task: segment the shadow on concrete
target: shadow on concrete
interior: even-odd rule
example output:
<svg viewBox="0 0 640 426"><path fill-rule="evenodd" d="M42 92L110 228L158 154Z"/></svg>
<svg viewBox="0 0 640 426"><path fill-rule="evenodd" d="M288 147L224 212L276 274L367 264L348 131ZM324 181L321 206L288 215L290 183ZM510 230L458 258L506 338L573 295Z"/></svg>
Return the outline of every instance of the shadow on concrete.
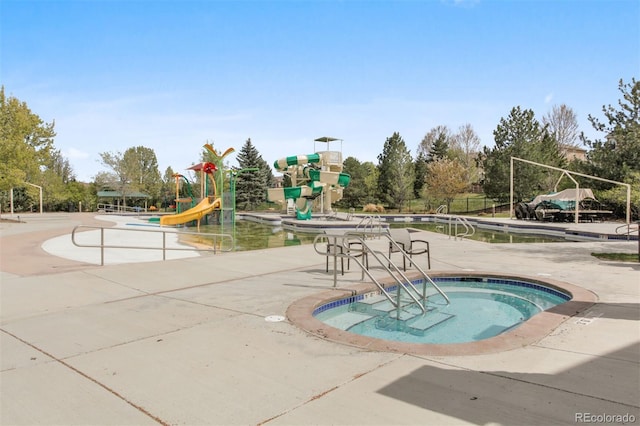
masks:
<svg viewBox="0 0 640 426"><path fill-rule="evenodd" d="M379 394L474 424L482 425L493 424L514 424L523 425L546 424L576 424L576 413L593 413L613 415L634 415L637 422L640 418L640 376L638 372L638 363L628 359L640 360L640 344L636 343L554 374L528 373L517 373L502 371L477 371L445 369L433 366L423 366L378 390Z"/></svg>
<svg viewBox="0 0 640 426"><path fill-rule="evenodd" d="M576 317L596 317L640 321L640 304L634 303L618 303L596 302L572 300L548 309L545 312L563 316Z"/></svg>
<svg viewBox="0 0 640 426"><path fill-rule="evenodd" d="M592 317L600 316L604 318L628 320L635 321L640 321L640 304L634 303L597 303L588 310L587 316L594 316Z"/></svg>

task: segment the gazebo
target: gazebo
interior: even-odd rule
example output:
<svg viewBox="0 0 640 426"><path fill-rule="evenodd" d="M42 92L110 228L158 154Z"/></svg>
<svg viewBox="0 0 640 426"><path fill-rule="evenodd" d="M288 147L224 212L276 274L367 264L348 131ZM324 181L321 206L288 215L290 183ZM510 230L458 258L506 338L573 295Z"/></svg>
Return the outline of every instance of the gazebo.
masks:
<svg viewBox="0 0 640 426"><path fill-rule="evenodd" d="M124 191L124 195L122 191L106 190L96 192L97 194L98 202L109 204L118 211L122 210L126 210L127 204L127 200L144 200L144 208L147 209L147 200L152 197L139 191ZM124 203L121 205L121 200Z"/></svg>

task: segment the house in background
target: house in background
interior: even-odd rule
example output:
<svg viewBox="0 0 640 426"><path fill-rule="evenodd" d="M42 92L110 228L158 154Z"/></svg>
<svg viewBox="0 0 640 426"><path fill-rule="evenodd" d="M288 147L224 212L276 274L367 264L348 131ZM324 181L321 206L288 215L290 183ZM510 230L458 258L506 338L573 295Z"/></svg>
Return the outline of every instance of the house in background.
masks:
<svg viewBox="0 0 640 426"><path fill-rule="evenodd" d="M562 145L560 148L562 153L568 161L578 160L582 161L586 161L586 156L587 150L575 146L567 145Z"/></svg>

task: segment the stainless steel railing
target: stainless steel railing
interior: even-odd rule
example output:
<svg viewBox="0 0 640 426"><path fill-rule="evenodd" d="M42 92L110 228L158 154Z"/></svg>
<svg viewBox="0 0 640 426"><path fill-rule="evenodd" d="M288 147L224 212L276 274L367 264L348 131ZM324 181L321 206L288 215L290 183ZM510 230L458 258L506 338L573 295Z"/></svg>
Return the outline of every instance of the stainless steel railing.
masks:
<svg viewBox="0 0 640 426"><path fill-rule="evenodd" d="M314 239L313 245L315 252L321 255L334 258L333 279L333 286L337 288L337 258L353 260L361 269L363 280L365 273L393 306L400 309L401 289L426 313L426 309L420 300L427 300L427 284L431 285L445 300L448 305L450 301L447 296L429 276L424 270L414 263L416 268L422 276L423 289L422 294L413 283L390 258L380 251L374 249L367 244L361 233L348 232L343 234L319 234ZM352 255L352 251L360 254L365 252L373 257L377 262L397 284L397 294L395 299L370 272L367 266L363 264L357 256ZM399 251L407 260L412 261L410 257L395 241L388 233L381 234L388 239L390 244L394 244ZM352 250L350 243L356 241L359 248ZM323 251L322 246L326 246Z"/></svg>
<svg viewBox="0 0 640 426"><path fill-rule="evenodd" d="M166 251L185 251L208 252L228 252L234 250L234 240L232 235L228 234L201 233L195 232L176 232L172 230L167 230L155 229L157 230L94 226L84 225L79 225L73 228L71 235L72 242L76 247L91 248L100 248L100 265L104 266L105 249L124 249L147 250L162 250L162 261L166 260ZM161 238L158 242L159 246L124 245L120 244L107 244L105 241L105 232L129 232L161 234ZM199 247L171 247L167 246L167 234L182 235L194 235L206 240L211 246L202 246L202 242ZM78 230L100 230L99 242L94 244L78 243L76 236Z"/></svg>

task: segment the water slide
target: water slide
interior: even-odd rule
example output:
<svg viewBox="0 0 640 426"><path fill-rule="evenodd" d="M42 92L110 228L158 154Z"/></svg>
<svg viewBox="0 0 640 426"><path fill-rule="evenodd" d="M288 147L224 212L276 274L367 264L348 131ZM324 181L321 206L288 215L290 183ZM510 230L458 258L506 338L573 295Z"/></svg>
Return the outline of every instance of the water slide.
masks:
<svg viewBox="0 0 640 426"><path fill-rule="evenodd" d="M344 173L333 171L323 171L315 169L309 165L313 164L322 163L322 156L318 153L312 154L291 156L274 161L274 168L279 171L285 170L292 166L299 167L299 171L296 175L310 180L309 185L295 186L283 188L269 188L267 194L269 201L284 201L289 199L300 200L296 202L296 215L298 219L306 220L311 218L311 200L322 194L330 186L341 188L347 186L350 181L350 176Z"/></svg>
<svg viewBox="0 0 640 426"><path fill-rule="evenodd" d="M206 197L194 207L178 214L162 216L160 219L160 225L176 225L190 222L195 220L199 221L203 217L214 210L221 207L221 198L216 198L210 201L210 197Z"/></svg>

